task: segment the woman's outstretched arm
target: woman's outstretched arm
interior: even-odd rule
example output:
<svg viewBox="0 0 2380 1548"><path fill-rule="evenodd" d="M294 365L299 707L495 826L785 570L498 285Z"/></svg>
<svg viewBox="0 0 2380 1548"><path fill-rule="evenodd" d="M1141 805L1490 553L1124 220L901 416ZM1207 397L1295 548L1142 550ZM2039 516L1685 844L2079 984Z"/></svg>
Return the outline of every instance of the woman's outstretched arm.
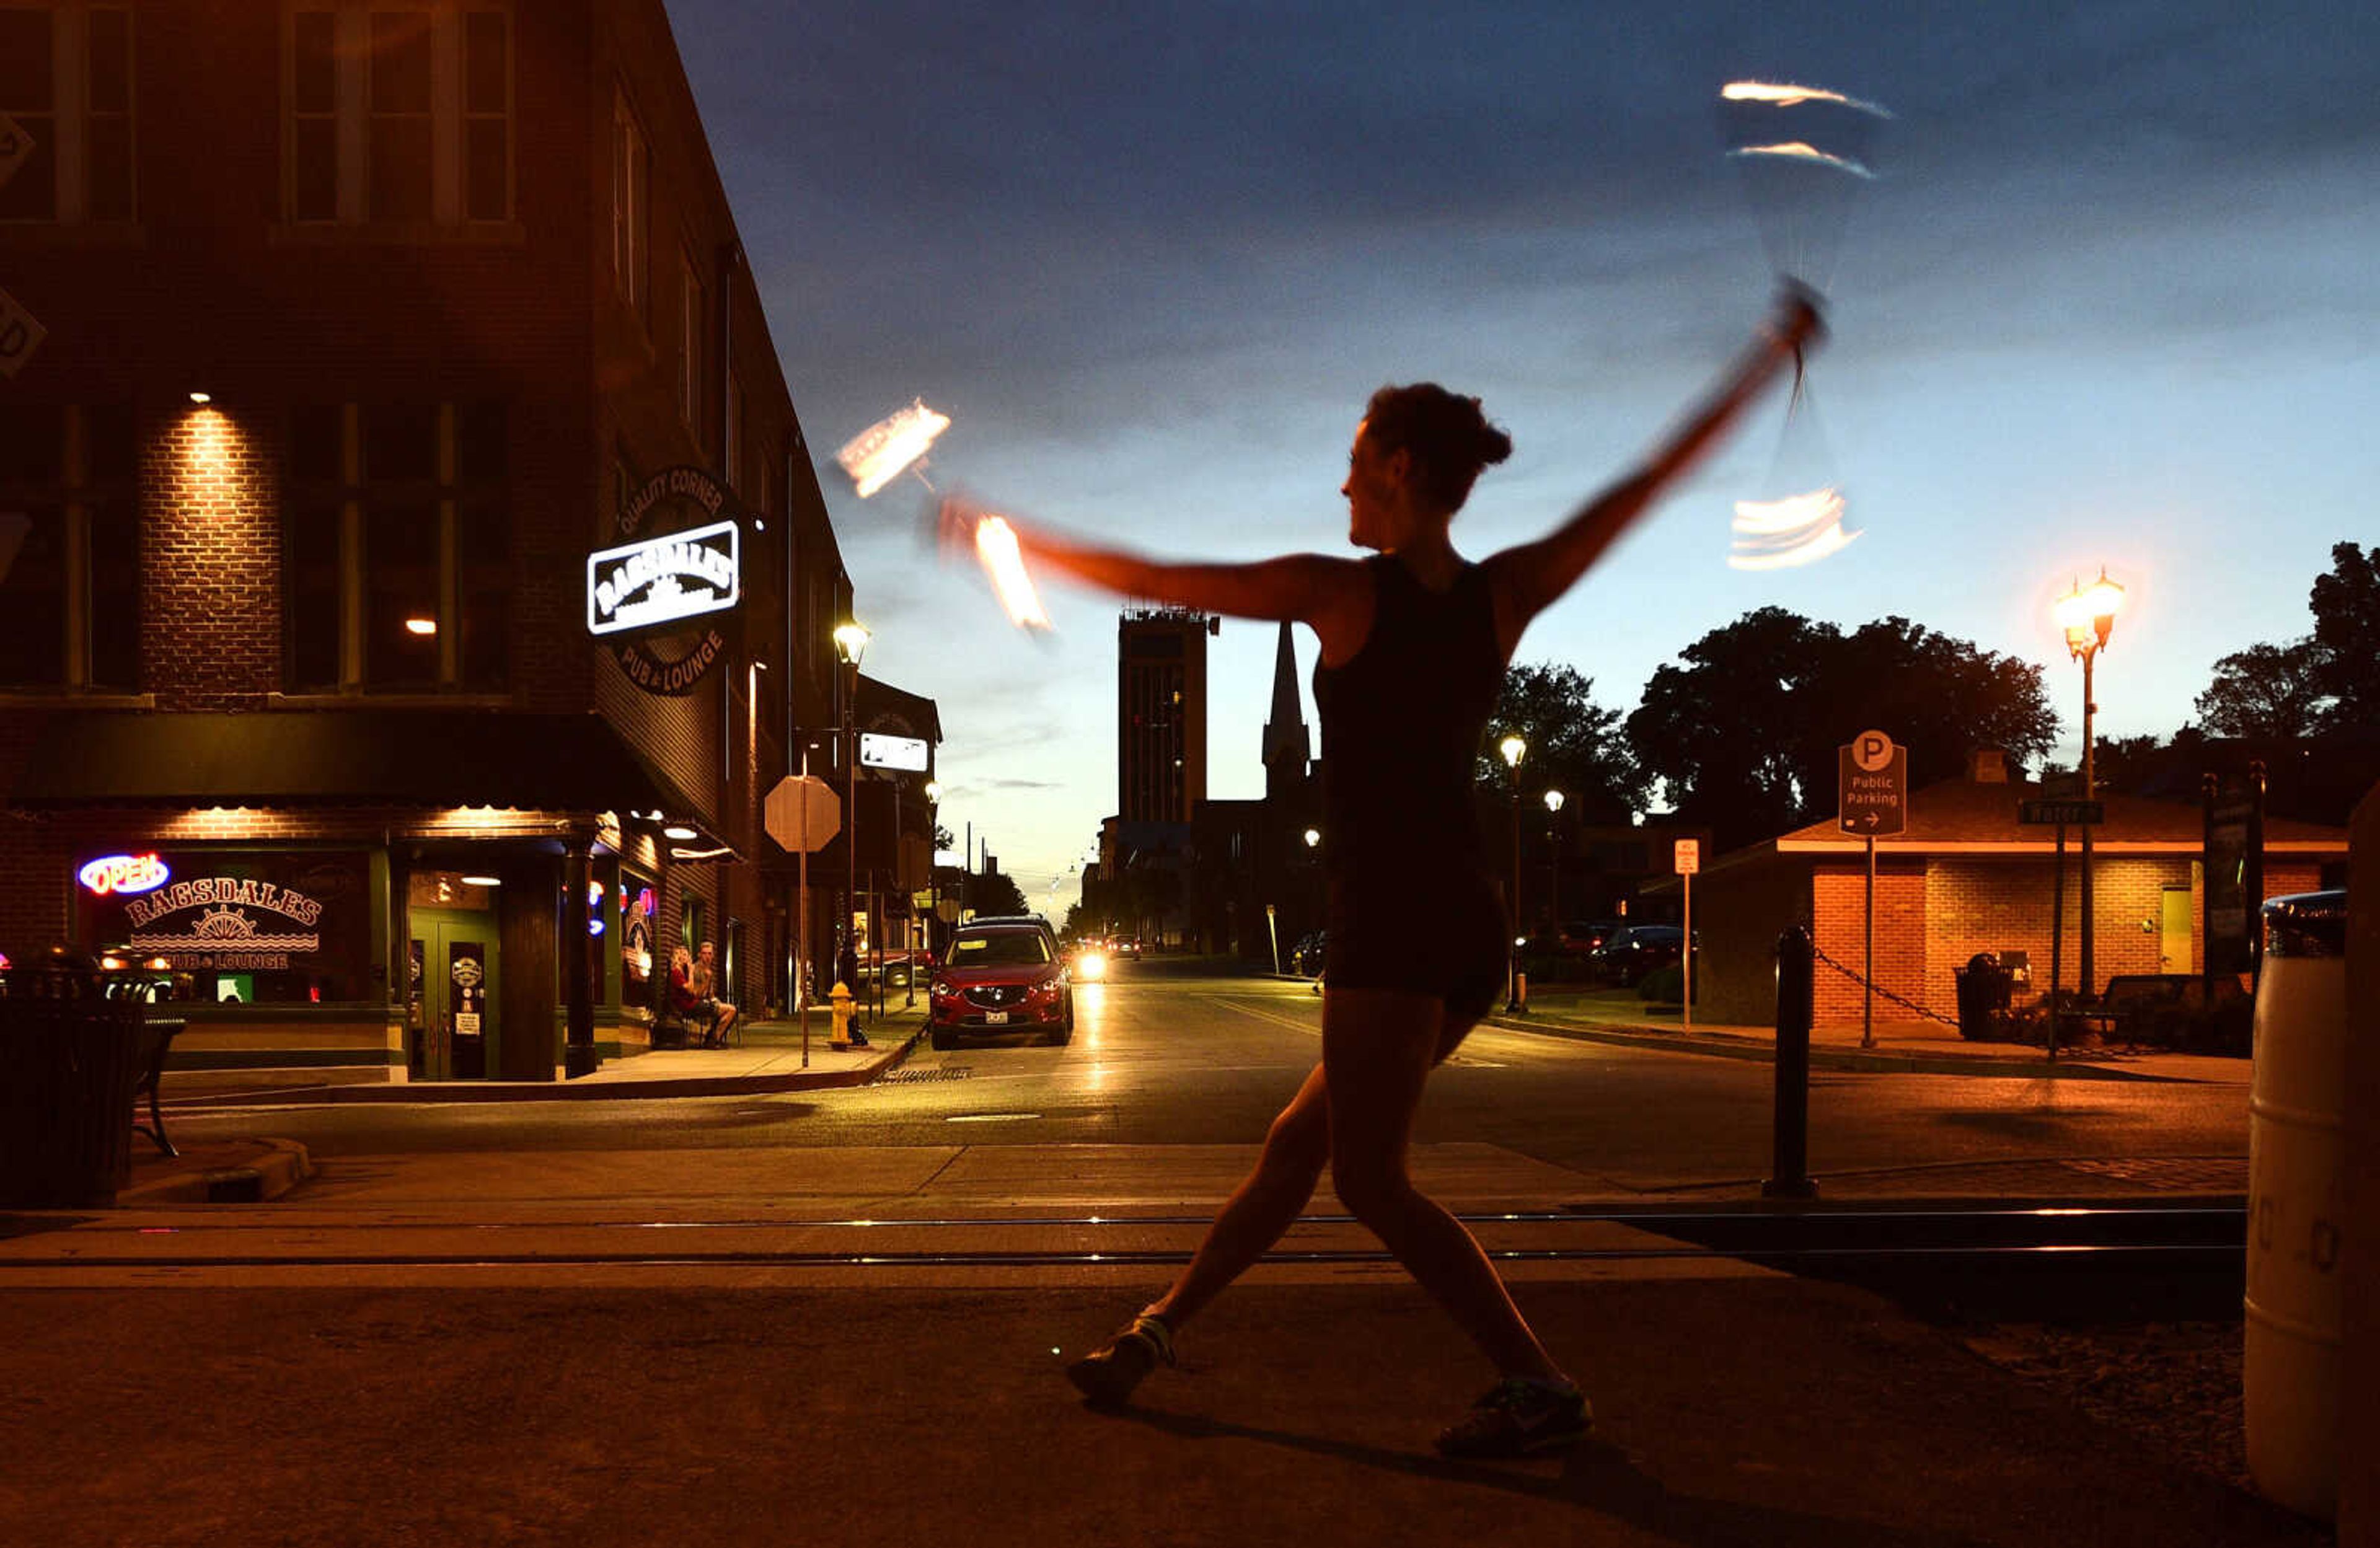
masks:
<svg viewBox="0 0 2380 1548"><path fill-rule="evenodd" d="M1505 550L1488 562L1493 584L1500 642L1509 658L1527 623L1573 586L1612 541L1699 462L1740 417L1743 410L1789 363L1797 366L1805 349L1824 339L1824 327L1814 294L1795 284L1780 296L1768 320L1671 435L1626 477L1577 509L1560 528L1540 540Z"/></svg>
<svg viewBox="0 0 2380 1548"><path fill-rule="evenodd" d="M1318 621L1342 610L1352 584L1360 581L1360 567L1354 562L1312 554L1289 555L1259 562L1223 563L1161 561L1119 547L1080 540L1003 515L1014 532L1026 560L1113 594L1247 619L1302 622L1320 627ZM977 522L990 513L957 496L942 502L941 518L946 535L971 542Z"/></svg>

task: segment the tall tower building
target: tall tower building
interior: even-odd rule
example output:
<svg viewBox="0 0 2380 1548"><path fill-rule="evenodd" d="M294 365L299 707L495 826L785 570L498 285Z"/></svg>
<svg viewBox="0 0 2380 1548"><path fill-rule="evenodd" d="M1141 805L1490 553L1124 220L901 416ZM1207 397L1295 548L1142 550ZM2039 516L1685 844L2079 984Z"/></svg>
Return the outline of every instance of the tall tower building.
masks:
<svg viewBox="0 0 2380 1548"><path fill-rule="evenodd" d="M1126 822L1187 823L1207 792L1207 637L1220 632L1220 618L1191 611L1164 608L1127 611L1119 620L1118 815Z"/></svg>
<svg viewBox="0 0 2380 1548"><path fill-rule="evenodd" d="M1302 803L1310 768L1311 746L1308 728L1304 719L1291 623L1284 620L1280 625L1269 714L1263 730L1261 747L1268 802Z"/></svg>

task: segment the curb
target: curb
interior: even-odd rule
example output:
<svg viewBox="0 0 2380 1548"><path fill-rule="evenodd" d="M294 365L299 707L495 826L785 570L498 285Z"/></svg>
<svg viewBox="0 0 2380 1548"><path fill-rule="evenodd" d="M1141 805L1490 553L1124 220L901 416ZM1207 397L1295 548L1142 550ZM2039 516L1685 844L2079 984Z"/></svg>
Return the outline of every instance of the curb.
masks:
<svg viewBox="0 0 2380 1548"><path fill-rule="evenodd" d="M175 1203L259 1203L276 1200L314 1175L310 1155L302 1143L290 1140L265 1138L255 1141L266 1153L251 1163L169 1177L119 1191L115 1206L122 1208Z"/></svg>
<svg viewBox="0 0 2380 1548"><path fill-rule="evenodd" d="M885 1043L880 1055L867 1063L835 1070L799 1070L782 1073L662 1078L587 1084L563 1082L378 1082L246 1094L226 1094L205 1100L209 1107L375 1104L471 1104L528 1102L589 1102L746 1094L768 1094L807 1090L844 1088L868 1084L905 1059L924 1033L922 1023L896 1044Z"/></svg>
<svg viewBox="0 0 2380 1548"><path fill-rule="evenodd" d="M1969 1057L1852 1050L1814 1046L1809 1051L1810 1068L1841 1070L1962 1075L1980 1078L2093 1080L2165 1083L2204 1083L2187 1077L2119 1069L2087 1063L1986 1056ZM1495 1014L1485 1020L1500 1029L1628 1046L1765 1063L1775 1062L1774 1044L1712 1034L1685 1034L1679 1030L1646 1024L1611 1026Z"/></svg>

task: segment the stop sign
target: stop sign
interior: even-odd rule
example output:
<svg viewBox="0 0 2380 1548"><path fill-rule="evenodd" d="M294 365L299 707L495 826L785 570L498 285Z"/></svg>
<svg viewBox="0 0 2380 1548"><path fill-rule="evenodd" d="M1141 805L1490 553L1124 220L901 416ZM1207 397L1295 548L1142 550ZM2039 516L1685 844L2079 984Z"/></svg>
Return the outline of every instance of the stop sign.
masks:
<svg viewBox="0 0 2380 1548"><path fill-rule="evenodd" d="M840 804L828 782L815 776L786 776L770 792L764 803L764 824L771 837L788 853L814 853L835 837L840 828Z"/></svg>

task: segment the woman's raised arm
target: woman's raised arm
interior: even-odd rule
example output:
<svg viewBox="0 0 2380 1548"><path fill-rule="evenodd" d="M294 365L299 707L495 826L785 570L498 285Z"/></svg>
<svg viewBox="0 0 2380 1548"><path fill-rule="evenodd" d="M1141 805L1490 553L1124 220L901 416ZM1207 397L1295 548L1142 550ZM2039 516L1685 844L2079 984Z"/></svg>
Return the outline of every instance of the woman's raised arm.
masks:
<svg viewBox="0 0 2380 1548"><path fill-rule="evenodd" d="M1798 369L1804 352L1826 334L1814 292L1791 284L1779 296L1770 318L1681 425L1632 472L1577 509L1560 526L1544 538L1503 550L1488 561L1496 605L1499 640L1509 658L1527 623L1570 589L1616 538L1673 485L1691 471L1736 422L1751 401L1791 362Z"/></svg>
<svg viewBox="0 0 2380 1548"><path fill-rule="evenodd" d="M1264 561L1231 563L1161 561L1116 546L1092 543L1020 522L1004 514L1026 559L1111 593L1240 618L1305 623L1319 628L1321 620L1343 610L1352 590L1362 585L1360 566L1354 562L1314 554L1288 555ZM958 496L942 502L941 517L946 536L964 536L971 545L975 526L989 513Z"/></svg>

